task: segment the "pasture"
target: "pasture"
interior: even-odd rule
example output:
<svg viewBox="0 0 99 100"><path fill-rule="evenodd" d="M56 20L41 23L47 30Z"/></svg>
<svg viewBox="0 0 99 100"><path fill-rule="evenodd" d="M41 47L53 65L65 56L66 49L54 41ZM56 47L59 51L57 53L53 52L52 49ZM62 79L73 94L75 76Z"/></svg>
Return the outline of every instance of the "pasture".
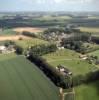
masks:
<svg viewBox="0 0 99 100"><path fill-rule="evenodd" d="M0 100L60 100L59 97L59 95L58 88L54 86L54 85L40 70L33 64L27 60L22 56L18 56L10 59L6 59L1 61L0 59L0 63ZM10 58L10 56L11 55L6 55L6 57L8 56ZM0 54L0 58L1 60L2 59L1 56Z"/></svg>
<svg viewBox="0 0 99 100"><path fill-rule="evenodd" d="M73 75L78 75L79 74L83 75L93 70L94 68L94 66L90 64L86 61L83 60L79 58L79 53L77 53L71 50L66 49L64 50L59 50L56 52L45 55L42 57L46 59L48 63L49 63L55 67L60 64L71 70L73 73Z"/></svg>
<svg viewBox="0 0 99 100"><path fill-rule="evenodd" d="M94 82L89 84L79 86L75 88L75 100L99 100L99 81Z"/></svg>

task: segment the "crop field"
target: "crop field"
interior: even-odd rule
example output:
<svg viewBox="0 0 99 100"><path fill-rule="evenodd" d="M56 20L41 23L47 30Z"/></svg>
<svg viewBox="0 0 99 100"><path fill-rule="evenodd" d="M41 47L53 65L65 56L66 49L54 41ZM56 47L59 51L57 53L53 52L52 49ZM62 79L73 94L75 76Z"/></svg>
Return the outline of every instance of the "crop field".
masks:
<svg viewBox="0 0 99 100"><path fill-rule="evenodd" d="M12 59L18 56L14 53L10 53L8 54L0 54L0 61L2 61Z"/></svg>
<svg viewBox="0 0 99 100"><path fill-rule="evenodd" d="M60 50L56 52L49 54L43 56L43 58L47 59L47 62L56 67L56 66L60 64L64 66L72 71L74 75L82 74L82 75L87 73L93 70L94 68L94 66L90 64L86 61L83 60L79 58L79 53L73 52L75 51L65 49L65 50L60 51L62 50Z"/></svg>
<svg viewBox="0 0 99 100"><path fill-rule="evenodd" d="M85 85L82 85L75 88L75 100L99 100L99 81L95 82Z"/></svg>
<svg viewBox="0 0 99 100"><path fill-rule="evenodd" d="M73 18L69 16L53 16L47 15L39 18L37 18L35 19L42 20L68 20Z"/></svg>
<svg viewBox="0 0 99 100"><path fill-rule="evenodd" d="M1 60L0 61L0 100L60 100L59 97L59 95L58 88L54 86L54 84L49 80L48 79L36 66L27 60L22 56L15 56L14 58L10 57L10 55L6 55L7 58L7 56L11 59L8 59L8 58L4 60L5 59ZM2 59L1 56L0 54L0 59Z"/></svg>
<svg viewBox="0 0 99 100"><path fill-rule="evenodd" d="M15 43L23 48L28 48L28 47L42 44L47 44L48 42L40 39L34 38L30 38L32 39L26 39L20 40L16 40Z"/></svg>
<svg viewBox="0 0 99 100"><path fill-rule="evenodd" d="M79 29L83 32L88 32L95 33L99 33L99 28L87 27L79 27Z"/></svg>
<svg viewBox="0 0 99 100"><path fill-rule="evenodd" d="M99 19L99 16L89 16L88 19Z"/></svg>
<svg viewBox="0 0 99 100"><path fill-rule="evenodd" d="M27 39L31 39L32 38L22 35L8 35L10 36L6 35L1 35L0 37L0 41L13 40L13 41L18 40L21 38L27 40Z"/></svg>
<svg viewBox="0 0 99 100"><path fill-rule="evenodd" d="M0 31L0 35L16 35L18 33L12 30L14 29L2 29L4 30Z"/></svg>
<svg viewBox="0 0 99 100"><path fill-rule="evenodd" d="M33 33L43 32L45 29L43 28L31 27L17 27L19 28L14 28L13 31L21 33L25 31Z"/></svg>

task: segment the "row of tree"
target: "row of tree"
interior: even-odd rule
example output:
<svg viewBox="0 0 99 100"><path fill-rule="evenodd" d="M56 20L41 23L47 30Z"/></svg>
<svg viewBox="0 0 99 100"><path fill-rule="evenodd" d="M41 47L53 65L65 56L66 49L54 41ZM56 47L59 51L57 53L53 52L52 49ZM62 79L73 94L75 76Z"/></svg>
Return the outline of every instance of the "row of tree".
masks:
<svg viewBox="0 0 99 100"><path fill-rule="evenodd" d="M59 28L60 27L56 28L48 28L48 29L44 31L44 35L45 34L49 35L54 32L56 34L64 33L68 34L72 33L72 29L66 28L61 28L63 27Z"/></svg>
<svg viewBox="0 0 99 100"><path fill-rule="evenodd" d="M57 50L57 46L54 44L44 44L40 45L33 46L29 49L29 53L35 55L41 56L48 53L55 52Z"/></svg>
<svg viewBox="0 0 99 100"><path fill-rule="evenodd" d="M21 35L25 35L25 36L37 38L37 35L34 33L29 32L25 31L21 33L23 34Z"/></svg>

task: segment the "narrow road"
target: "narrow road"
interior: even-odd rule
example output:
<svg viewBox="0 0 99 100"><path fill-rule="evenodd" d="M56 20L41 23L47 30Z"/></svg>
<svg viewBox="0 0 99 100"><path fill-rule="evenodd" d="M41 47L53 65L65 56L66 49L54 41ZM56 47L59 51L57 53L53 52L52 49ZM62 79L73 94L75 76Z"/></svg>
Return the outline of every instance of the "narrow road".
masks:
<svg viewBox="0 0 99 100"><path fill-rule="evenodd" d="M65 100L65 96L67 95L71 95L69 94L73 95L74 95L74 96L73 100L75 100L75 92L74 87L72 91L73 92L69 92L63 93L63 89L61 88L60 87L60 92L61 100Z"/></svg>

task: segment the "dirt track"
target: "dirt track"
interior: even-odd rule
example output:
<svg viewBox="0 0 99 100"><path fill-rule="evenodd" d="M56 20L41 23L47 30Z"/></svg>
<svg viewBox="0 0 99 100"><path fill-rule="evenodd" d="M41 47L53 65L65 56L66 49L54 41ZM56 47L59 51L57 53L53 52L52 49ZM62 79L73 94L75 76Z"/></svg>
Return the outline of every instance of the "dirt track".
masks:
<svg viewBox="0 0 99 100"><path fill-rule="evenodd" d="M11 36L0 36L0 41L11 40L15 41L13 40L19 40L20 38L25 39L31 39L31 38L26 36L20 35L15 35Z"/></svg>
<svg viewBox="0 0 99 100"><path fill-rule="evenodd" d="M13 29L14 31L22 33L24 31L32 32L37 33L35 32L40 32L44 31L44 28L40 28L28 27L18 27L20 28L15 28Z"/></svg>

